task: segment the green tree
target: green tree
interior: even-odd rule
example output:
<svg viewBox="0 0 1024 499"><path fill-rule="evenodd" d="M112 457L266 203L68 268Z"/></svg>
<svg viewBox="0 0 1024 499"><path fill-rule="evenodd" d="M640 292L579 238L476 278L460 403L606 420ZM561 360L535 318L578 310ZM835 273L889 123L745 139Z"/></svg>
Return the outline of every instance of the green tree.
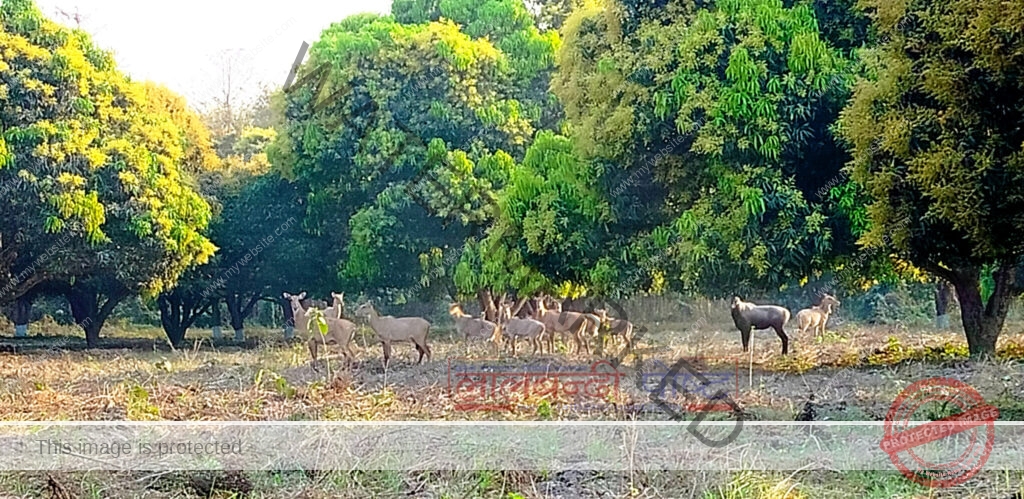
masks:
<svg viewBox="0 0 1024 499"><path fill-rule="evenodd" d="M851 241L837 241L828 211L813 194L838 174L847 157L829 129L848 93L851 65L821 34L812 8L805 3L789 7L773 0L722 0L702 5L681 1L652 3L639 0L624 0L605 6L596 3L576 10L563 27L564 42L558 54L559 69L551 86L565 106L575 140L586 157L603 165L602 182L612 204L614 221L608 232L619 235L600 271L606 276L623 275L630 268L645 268L650 278L624 280L628 284L649 286L666 275L669 286L682 291L715 295L775 289L819 271Z"/></svg>
<svg viewBox="0 0 1024 499"><path fill-rule="evenodd" d="M470 3L446 2L433 6L419 2L395 4L395 18L359 14L333 24L310 49L310 57L298 80L314 83L289 89L285 111L286 121L270 150L272 164L308 193L306 228L342 251L338 267L343 289L367 291L399 301L411 298L410 293L433 293L422 285L421 256L461 248L468 237L480 238L493 215L488 214L499 179L490 176L489 165L521 159L536 130L555 125L557 109L546 88L557 36L540 36L520 1L489 2L477 10Z"/></svg>
<svg viewBox="0 0 1024 499"><path fill-rule="evenodd" d="M993 354L1014 292L1016 272L1024 246L1024 220L1019 215L1024 207L1024 34L1024 2L955 0L941 3L914 1L898 4L866 2L873 10L874 26L884 43L867 54L868 77L859 82L840 122L843 134L852 144L851 176L870 195L870 228L861 240L866 247L892 247L900 257L954 285L960 303L963 324L971 356ZM982 273L986 266L993 268L990 297L982 299Z"/></svg>
<svg viewBox="0 0 1024 499"><path fill-rule="evenodd" d="M0 184L15 183L1 209L2 272L10 278L2 301L16 298L41 282L63 281L76 318L85 329L88 345L95 346L103 323L118 301L132 293L154 295L173 284L186 269L205 262L216 249L204 235L210 213L209 207L182 176L187 149L185 134L168 113L152 109L146 87L132 82L118 72L110 55L94 47L85 32L66 29L44 18L30 0L10 0L0 6L0 91L5 105L0 108Z"/></svg>

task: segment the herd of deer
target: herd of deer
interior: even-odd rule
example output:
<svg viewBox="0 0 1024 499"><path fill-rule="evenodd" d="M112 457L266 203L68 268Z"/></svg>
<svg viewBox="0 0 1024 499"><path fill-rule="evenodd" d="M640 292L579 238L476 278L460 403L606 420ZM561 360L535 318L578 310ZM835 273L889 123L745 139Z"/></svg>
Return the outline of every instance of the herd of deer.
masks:
<svg viewBox="0 0 1024 499"><path fill-rule="evenodd" d="M533 346L533 353L543 352L545 343L549 353L553 353L555 336L559 334L566 343L572 338L577 352L589 350L588 339L593 338L604 340L600 333L605 331L622 338L629 348L632 339L633 325L627 321L609 317L604 309L597 309L595 313L563 312L559 301L547 297L534 299L533 314L520 317L513 313L513 303L500 303L496 321L473 317L465 313L458 303L452 303L448 311L454 320L459 334L467 343L472 340L484 340L493 342L497 349L502 340L515 356L517 341L522 338L529 340ZM344 317L344 294L332 293L333 306L323 309L312 306L306 309L301 302L308 296L303 292L297 295L284 292L283 297L289 301L298 333L309 335L308 345L314 370L318 370L317 360L319 347L336 346L340 351L347 365L356 358L350 344L358 327L356 323ZM371 303L367 302L359 306L353 313L353 318L364 320L374 332L383 348L384 366L389 364L392 343L411 341L419 353L418 365L425 357L430 361L431 351L427 343L427 335L431 324L423 318L380 316Z"/></svg>
<svg viewBox="0 0 1024 499"><path fill-rule="evenodd" d="M469 316L457 302L450 305L449 310L459 334L467 343L472 340L492 341L497 351L502 340L515 356L517 341L522 338L531 341L534 353L543 352L546 343L548 353L554 353L554 339L558 335L567 346L572 339L576 353L590 353L589 339L603 342L608 335L621 338L627 349L632 348L634 325L626 320L609 317L605 309L595 309L593 313L562 311L562 303L547 296L532 299L532 313L523 310L524 299L513 312L513 303L502 301L498 307L495 321ZM312 306L307 309L302 305L306 292L296 295L282 294L290 302L296 330L309 336L308 345L314 370L318 370L317 360L318 346L338 346L348 366L356 357L350 345L358 326L344 315L344 294L332 293L333 305L323 309ZM426 341L431 323L420 317L380 316L369 301L354 310L353 318L364 320L375 333L383 348L384 368L389 364L392 343L411 341L419 353L417 364L431 359L431 351ZM774 329L782 341L782 354L788 354L788 337L783 329L791 317L787 308L771 305L756 305L734 297L731 308L734 323L741 333L743 352L748 351L751 329ZM796 316L801 334L811 331L822 335L829 317L840 303L834 296L824 294L820 304L800 311Z"/></svg>

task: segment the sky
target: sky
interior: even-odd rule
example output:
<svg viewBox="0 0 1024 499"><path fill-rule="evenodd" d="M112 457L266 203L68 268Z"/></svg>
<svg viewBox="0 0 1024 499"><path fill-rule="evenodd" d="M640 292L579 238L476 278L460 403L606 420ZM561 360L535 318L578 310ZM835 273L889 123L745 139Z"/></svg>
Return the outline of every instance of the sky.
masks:
<svg viewBox="0 0 1024 499"><path fill-rule="evenodd" d="M73 27L77 24L91 35L98 46L112 52L120 68L134 79L155 81L186 97L193 106L201 108L227 88L226 68L230 68L233 93L248 99L258 94L262 84L282 86L303 41L312 44L330 24L353 14L367 12L387 14L392 0L291 0L265 3L235 0L186 0L164 1L140 0L35 0L44 15L61 24Z"/></svg>

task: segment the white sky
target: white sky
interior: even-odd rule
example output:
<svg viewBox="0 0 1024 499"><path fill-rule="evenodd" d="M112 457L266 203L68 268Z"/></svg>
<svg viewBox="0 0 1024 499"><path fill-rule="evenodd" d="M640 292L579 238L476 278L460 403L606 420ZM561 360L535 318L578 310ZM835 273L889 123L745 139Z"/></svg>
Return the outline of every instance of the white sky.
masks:
<svg viewBox="0 0 1024 499"><path fill-rule="evenodd" d="M289 0L263 3L238 0L35 0L44 15L66 26L75 26L75 19L61 16L59 9L72 16L78 13L83 28L101 48L112 51L120 68L137 80L150 80L161 83L187 98L193 106L199 107L226 88L225 60L233 58L232 87L249 98L257 93L261 84L282 86L303 41L313 43L330 24L353 14L365 12L389 13L391 0Z"/></svg>

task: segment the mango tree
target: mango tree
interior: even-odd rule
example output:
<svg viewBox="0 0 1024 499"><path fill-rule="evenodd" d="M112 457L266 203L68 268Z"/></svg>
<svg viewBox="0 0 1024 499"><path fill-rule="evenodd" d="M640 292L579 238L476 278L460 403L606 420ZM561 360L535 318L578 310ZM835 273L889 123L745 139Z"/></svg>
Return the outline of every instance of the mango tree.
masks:
<svg viewBox="0 0 1024 499"><path fill-rule="evenodd" d="M427 2L396 3L395 18L361 15L333 24L311 48L309 60L296 80L316 83L289 89L285 125L273 148L272 163L308 193L307 228L341 251L336 268L344 289L387 295L398 301L433 291L421 285L421 255L460 249L468 238L480 238L490 219L486 207L492 205L496 181L484 171L489 158L503 156L512 164L521 159L536 129L553 125L557 109L546 90L546 78L552 67L555 35L540 35L521 2L503 0L481 10L473 3L445 2L436 6Z"/></svg>
<svg viewBox="0 0 1024 499"><path fill-rule="evenodd" d="M723 0L701 4L674 0L656 5L638 0L622 0L608 5L592 4L577 10L563 26L565 41L558 55L560 68L551 85L565 105L575 141L587 158L603 164L602 188L607 192L615 215L609 233L620 234L600 269L602 276L627 275L624 284L658 291L669 287L685 292L719 295L777 289L824 268L837 248L828 214L813 193L838 174L846 158L828 128L848 93L850 67L845 55L821 37L813 9L803 3L788 7L770 0Z"/></svg>
<svg viewBox="0 0 1024 499"><path fill-rule="evenodd" d="M205 262L216 249L204 235L210 208L187 183L180 168L187 152L183 135L170 115L150 109L146 88L119 73L110 55L94 47L86 33L68 30L44 18L30 0L12 0L0 5L0 53L0 91L7 105L0 109L0 181L17 181L2 210L3 272L12 278L3 300L15 299L39 282L62 281L77 321L85 329L88 346L96 346L102 324L119 301L135 292L152 296L171 286L187 268Z"/></svg>
<svg viewBox="0 0 1024 499"><path fill-rule="evenodd" d="M941 3L913 1L896 5L867 2L875 9L874 26L884 43L868 54L869 76L859 82L840 122L843 134L852 145L851 177L870 195L870 229L860 241L867 247L890 247L898 256L954 285L971 357L993 354L1016 288L1016 273L1024 247L1024 220L1019 215L1024 209L1024 32L1024 11L1019 2L953 0ZM986 268L991 269L992 280L987 300L982 293L982 277Z"/></svg>

